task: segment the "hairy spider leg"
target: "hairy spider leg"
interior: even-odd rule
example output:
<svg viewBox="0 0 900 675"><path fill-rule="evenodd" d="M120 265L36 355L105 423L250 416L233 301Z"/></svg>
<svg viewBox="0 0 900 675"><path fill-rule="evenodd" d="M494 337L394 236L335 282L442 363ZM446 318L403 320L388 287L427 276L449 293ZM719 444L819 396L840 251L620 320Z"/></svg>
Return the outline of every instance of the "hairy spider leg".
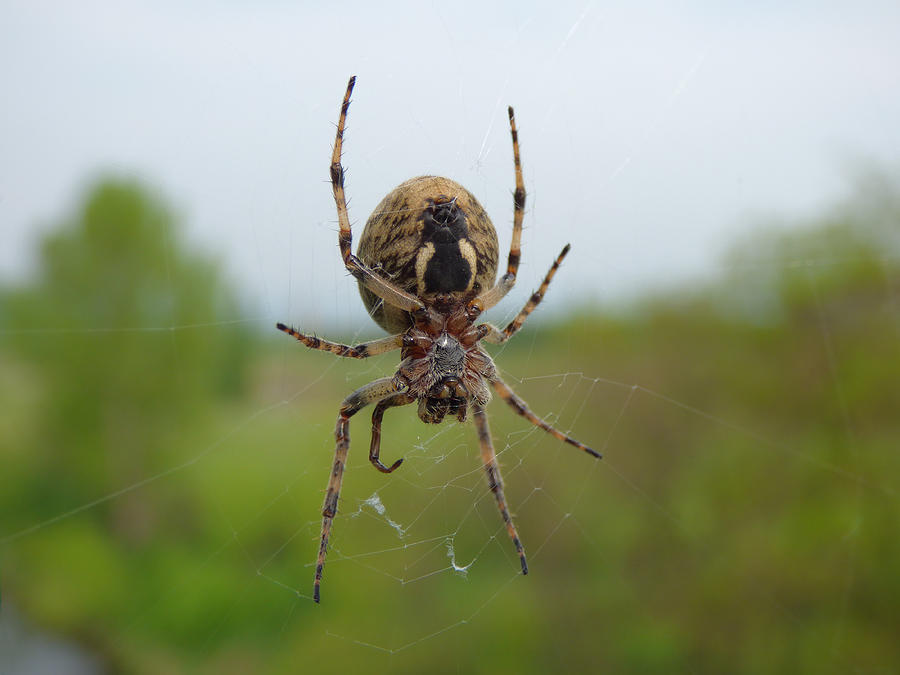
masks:
<svg viewBox="0 0 900 675"><path fill-rule="evenodd" d="M562 250L546 274L543 281L537 291L533 293L519 314L501 331L491 324L481 324L478 329L484 333L482 339L490 343L500 344L506 341L519 330L529 315L538 305L542 300L545 293L560 265L571 248L568 243Z"/></svg>
<svg viewBox="0 0 900 675"><path fill-rule="evenodd" d="M336 445L334 461L322 510L323 519L315 575L313 599L318 603L320 599L320 586L332 523L336 514L343 474L350 442L349 418L365 406L397 393L399 388L394 377L385 377L374 381L358 389L345 398L340 409L335 430Z"/></svg>
<svg viewBox="0 0 900 675"><path fill-rule="evenodd" d="M372 415L372 427L369 457L370 462L380 471L384 473L391 473L401 465L403 458L398 459L389 467L381 464L380 457L381 426L384 413L387 408L407 405L416 402L417 398L406 393L400 393L381 400L376 406Z"/></svg>
<svg viewBox="0 0 900 675"><path fill-rule="evenodd" d="M391 336L368 342L358 344L354 346L332 342L314 336L301 333L281 323L277 323L276 328L290 335L311 349L326 351L341 357L360 358L366 358L378 355L400 348L402 344L402 334Z"/></svg>
<svg viewBox="0 0 900 675"><path fill-rule="evenodd" d="M472 404L474 422L477 429L481 450L482 458L489 486L495 497L505 526L519 557L523 575L529 574L524 550L507 506L503 489L503 484L492 441L486 413L483 407L477 403Z"/></svg>
<svg viewBox="0 0 900 675"><path fill-rule="evenodd" d="M598 459L602 457L600 453L558 430L533 413L528 407L524 400L519 397L513 390L500 379L491 379L491 384L501 398L505 401L520 415L528 419L531 423L547 432L558 439L584 451L590 455Z"/></svg>
<svg viewBox="0 0 900 675"><path fill-rule="evenodd" d="M352 235L345 195L344 184L345 171L341 163L342 147L346 118L356 77L350 78L342 104L330 168L330 175L339 223L339 245L342 258L348 271L370 291L388 303L405 311L411 312L424 307L423 303L416 297L398 288L377 274L351 253Z"/></svg>
<svg viewBox="0 0 900 675"><path fill-rule="evenodd" d="M507 271L493 287L470 302L470 306L477 307L480 313L496 305L514 286L521 255L521 236L526 196L521 165L518 136L513 109L510 105L508 112L513 148L515 170L514 215L513 231L508 259Z"/></svg>

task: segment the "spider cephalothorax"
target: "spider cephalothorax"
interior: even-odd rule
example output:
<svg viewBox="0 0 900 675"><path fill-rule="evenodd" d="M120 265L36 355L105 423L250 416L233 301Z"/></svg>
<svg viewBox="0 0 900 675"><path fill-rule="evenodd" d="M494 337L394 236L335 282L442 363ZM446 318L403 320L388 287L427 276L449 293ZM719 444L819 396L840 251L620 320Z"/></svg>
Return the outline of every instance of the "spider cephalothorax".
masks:
<svg viewBox="0 0 900 675"><path fill-rule="evenodd" d="M456 415L459 421L466 421L468 402L474 402L484 406L490 399L490 390L485 382L496 377L496 369L491 358L477 344L484 334L474 324L463 306L447 317L432 309L425 310L415 317L416 323L403 337L402 361L396 375L406 388L406 394L419 402L418 415L425 423L440 423L447 414Z"/></svg>
<svg viewBox="0 0 900 675"><path fill-rule="evenodd" d="M331 165L331 179L339 221L339 246L346 269L357 279L364 303L377 323L394 335L354 346L330 342L297 331L280 323L276 326L308 346L344 357L365 358L400 348L402 360L396 374L373 381L350 394L341 405L335 430L336 450L322 512L323 518L316 568L313 598L317 602L332 523L335 518L349 445L349 419L365 406L374 404L369 460L380 472L391 473L403 463L401 458L388 467L380 462L381 423L386 409L418 402L418 415L424 423L439 423L450 414L462 423L472 411L489 486L495 497L505 525L518 554L523 574L528 572L524 550L505 502L502 481L484 409L494 391L518 413L555 437L599 458L600 454L544 422L501 380L490 356L479 347L481 342L503 343L516 333L540 301L570 247L566 244L520 313L502 331L488 323L476 323L482 313L498 303L513 287L518 269L525 194L513 108L508 109L515 165L514 224L506 272L495 285L499 253L496 231L482 206L464 187L444 177L422 176L402 183L384 198L367 221L356 257L352 252L352 235L344 191L344 171L341 161L344 127L355 78L351 78L343 100Z"/></svg>

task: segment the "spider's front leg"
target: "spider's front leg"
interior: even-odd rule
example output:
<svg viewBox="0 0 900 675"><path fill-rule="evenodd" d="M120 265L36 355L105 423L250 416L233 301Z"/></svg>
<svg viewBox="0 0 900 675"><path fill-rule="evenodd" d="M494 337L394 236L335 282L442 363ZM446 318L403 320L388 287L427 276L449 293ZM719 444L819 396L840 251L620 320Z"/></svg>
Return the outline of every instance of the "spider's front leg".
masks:
<svg viewBox="0 0 900 675"><path fill-rule="evenodd" d="M323 519L314 582L314 601L318 603L320 599L320 586L332 523L336 514L343 474L350 443L349 420L353 415L367 405L397 393L406 387L394 377L386 377L374 381L353 392L346 398L341 406L335 429L336 444L334 461L322 510Z"/></svg>
<svg viewBox="0 0 900 675"><path fill-rule="evenodd" d="M529 574L524 550L506 504L503 488L503 484L492 441L485 410L479 403L473 403L473 419L478 432L482 458L486 473L489 486L495 497L502 517L509 535L518 554L523 574Z"/></svg>
<svg viewBox="0 0 900 675"><path fill-rule="evenodd" d="M371 463L380 471L384 473L391 473L401 465L403 458L398 459L389 467L382 464L380 458L381 425L384 413L387 408L402 406L415 402L417 399L405 392L390 396L380 401L375 407L372 417L372 428L369 458Z"/></svg>

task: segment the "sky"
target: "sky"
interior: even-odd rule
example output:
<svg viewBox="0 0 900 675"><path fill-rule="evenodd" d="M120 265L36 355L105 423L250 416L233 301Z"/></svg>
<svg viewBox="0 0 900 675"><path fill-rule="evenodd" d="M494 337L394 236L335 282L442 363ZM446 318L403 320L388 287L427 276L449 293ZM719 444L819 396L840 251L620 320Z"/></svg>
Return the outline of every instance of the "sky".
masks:
<svg viewBox="0 0 900 675"><path fill-rule="evenodd" d="M720 3L716 2L393 3L183 2L55 2L3 0L0 14L0 282L20 281L33 271L38 238L76 206L86 186L99 176L116 175L141 180L178 211L190 245L218 256L247 301L244 318L266 324L279 320L308 328L369 321L338 256L335 211L327 175L339 107L349 75L358 75L343 154L351 216L357 238L371 210L391 188L414 175L439 174L455 179L475 194L492 217L504 251L511 235L513 172L506 106L515 105L528 198L519 285L492 317L498 321L517 312L565 242L574 247L547 296L548 315L585 300L604 304L712 274L726 249L765 221L808 216L841 198L860 164L897 166L900 137L900 4L889 2Z"/></svg>

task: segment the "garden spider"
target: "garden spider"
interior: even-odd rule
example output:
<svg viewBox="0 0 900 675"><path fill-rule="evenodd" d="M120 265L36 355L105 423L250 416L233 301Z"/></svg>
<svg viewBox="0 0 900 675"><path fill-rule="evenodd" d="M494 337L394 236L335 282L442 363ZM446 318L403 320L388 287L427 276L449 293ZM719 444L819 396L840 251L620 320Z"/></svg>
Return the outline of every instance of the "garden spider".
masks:
<svg viewBox="0 0 900 675"><path fill-rule="evenodd" d="M361 294L374 319L392 336L353 346L329 342L279 323L276 327L309 347L344 357L365 358L400 348L402 361L395 375L378 379L352 392L342 403L337 420L335 457L322 510L323 519L314 580L314 601L320 601L320 584L333 520L336 514L349 443L349 419L366 405L374 404L369 460L380 472L391 473L400 466L402 458L387 467L380 460L381 422L386 409L418 402L418 415L425 423L439 423L449 414L464 422L471 407L488 481L521 564L522 574L528 574L525 553L508 509L485 410L491 396L488 385L520 415L557 438L599 459L600 454L541 420L501 379L490 356L480 348L479 341L501 344L516 333L541 300L570 246L566 244L522 310L502 331L488 323L475 324L482 313L498 303L515 285L520 256L520 245L526 193L524 187L513 107L508 109L515 167L514 224L506 274L495 284L499 249L493 225L482 207L466 189L449 179L425 175L405 182L388 194L369 218L358 246L359 258L351 252L352 236L344 190L344 169L341 163L343 133L355 77L351 77L343 100L330 167L331 182L339 220L339 247L345 266L358 282Z"/></svg>

